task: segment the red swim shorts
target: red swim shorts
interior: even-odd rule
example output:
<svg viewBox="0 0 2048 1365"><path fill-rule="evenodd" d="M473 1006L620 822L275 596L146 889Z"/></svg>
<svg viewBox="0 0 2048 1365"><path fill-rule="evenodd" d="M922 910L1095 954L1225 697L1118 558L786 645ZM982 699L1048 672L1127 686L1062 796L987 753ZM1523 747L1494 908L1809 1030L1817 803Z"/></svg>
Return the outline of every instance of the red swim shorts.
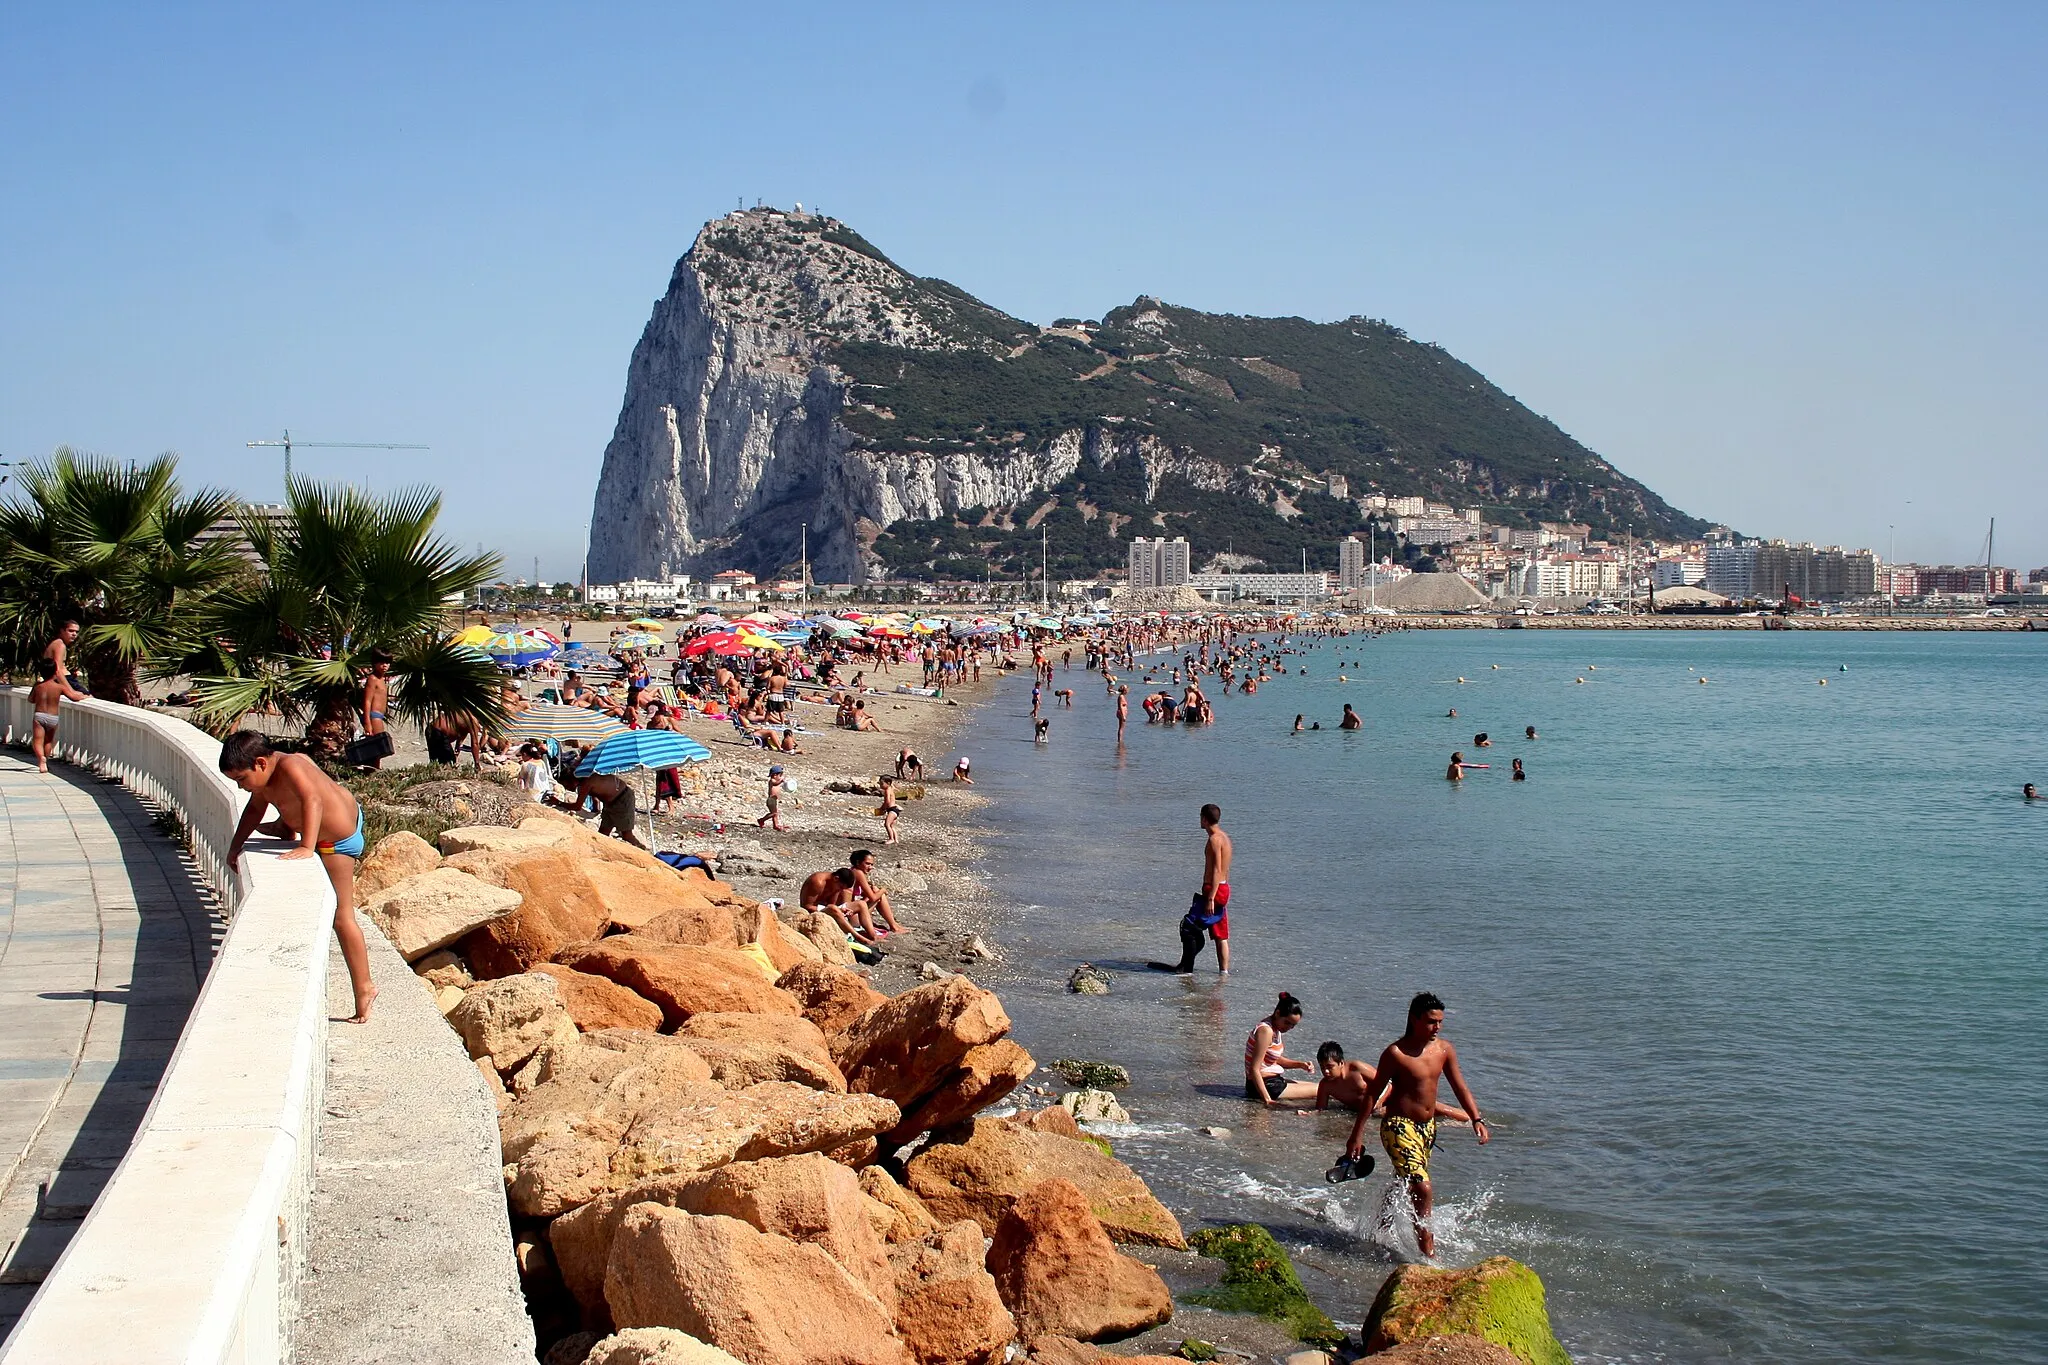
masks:
<svg viewBox="0 0 2048 1365"><path fill-rule="evenodd" d="M1229 883L1222 883L1216 888L1215 907L1218 917L1213 923L1207 923L1205 896L1199 891L1193 895L1190 910L1186 918L1189 924L1203 928L1215 941L1222 942L1229 940L1229 923L1227 909L1230 897Z"/></svg>

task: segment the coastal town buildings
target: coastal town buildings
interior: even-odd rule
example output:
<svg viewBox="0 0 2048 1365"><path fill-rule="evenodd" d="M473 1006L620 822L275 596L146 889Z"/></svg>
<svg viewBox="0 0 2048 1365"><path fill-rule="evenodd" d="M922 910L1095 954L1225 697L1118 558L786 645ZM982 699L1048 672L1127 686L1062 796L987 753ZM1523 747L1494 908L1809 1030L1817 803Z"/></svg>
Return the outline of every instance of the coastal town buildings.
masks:
<svg viewBox="0 0 2048 1365"><path fill-rule="evenodd" d="M1306 573L1217 572L1190 574L1185 583L1213 601L1249 600L1281 603L1318 601L1330 594L1330 576L1325 572L1311 571Z"/></svg>
<svg viewBox="0 0 2048 1365"><path fill-rule="evenodd" d="M1877 595L1878 562L1869 550L1846 551L1837 546L1790 545L1783 541L1710 544L1706 551L1706 589L1737 600L1749 598L1779 599L1791 594L1805 600L1836 600L1868 598Z"/></svg>
<svg viewBox="0 0 2048 1365"><path fill-rule="evenodd" d="M1652 583L1658 589L1683 586L1704 586L1709 574L1704 556L1658 558L1652 565Z"/></svg>
<svg viewBox="0 0 2048 1365"><path fill-rule="evenodd" d="M290 508L282 504L243 504L232 513L215 521L194 538L194 549L218 542L228 542L238 555L252 564L257 562L257 557L244 528L249 525L265 525L274 530L287 530L294 524Z"/></svg>
<svg viewBox="0 0 2048 1365"><path fill-rule="evenodd" d="M1191 551L1185 536L1172 539L1137 537L1131 543L1128 560L1129 586L1134 589L1165 588L1187 585L1190 581L1191 565Z"/></svg>

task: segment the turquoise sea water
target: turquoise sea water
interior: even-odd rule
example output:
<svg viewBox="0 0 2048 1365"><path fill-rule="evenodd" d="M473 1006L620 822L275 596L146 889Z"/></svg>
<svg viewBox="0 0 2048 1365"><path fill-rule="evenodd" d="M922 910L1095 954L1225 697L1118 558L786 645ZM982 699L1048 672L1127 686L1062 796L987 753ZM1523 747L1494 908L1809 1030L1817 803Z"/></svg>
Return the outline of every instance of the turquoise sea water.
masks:
<svg viewBox="0 0 2048 1365"><path fill-rule="evenodd" d="M1134 1126L1116 1144L1188 1222L1258 1220L1274 1226L1322 1277L1338 1320L1357 1322L1396 1253L1374 1226L1385 1178L1325 1186L1349 1119L1264 1111L1240 1099L1243 1039L1283 988L1308 1006L1288 1050L1308 1060L1327 1037L1370 1059L1399 1032L1407 998L1434 989L1496 1140L1448 1130L1435 1164L1445 1259L1512 1254L1543 1273L1560 1336L1581 1360L2048 1360L2048 803L2023 803L2021 781L2048 783L2048 636L1435 631L1328 642L1289 662L1311 671L1220 702L1213 728L1160 730L1135 717L1120 754L1100 680L1071 669L1076 707L1054 711L1049 745L1029 743L1028 678L1009 679L962 739L990 807L991 876L1022 909L997 933L1011 954L997 984L1035 1054L1107 1056L1131 1067ZM1232 977L1219 983L1211 952L1193 980L1144 971L1143 960L1177 956L1174 924L1200 880L1199 804L1213 799L1235 839ZM1081 960L1121 971L1110 997L1068 996L1061 983ZM1454 787L1442 775L1452 749L1495 766ZM1332 729L1346 700L1366 718L1361 734ZM1297 711L1326 729L1291 735Z"/></svg>

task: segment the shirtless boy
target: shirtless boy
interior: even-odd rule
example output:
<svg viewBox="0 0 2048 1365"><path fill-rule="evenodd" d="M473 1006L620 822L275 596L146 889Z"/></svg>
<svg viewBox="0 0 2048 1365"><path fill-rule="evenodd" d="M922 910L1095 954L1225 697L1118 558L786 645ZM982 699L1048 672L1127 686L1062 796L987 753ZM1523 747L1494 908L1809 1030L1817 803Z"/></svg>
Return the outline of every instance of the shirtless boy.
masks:
<svg viewBox="0 0 2048 1365"><path fill-rule="evenodd" d="M388 654L378 651L372 655L369 669L364 679L361 713L361 727L365 735L384 734L387 728L387 714L389 703L389 676L393 662ZM381 767L382 758L371 761L371 768Z"/></svg>
<svg viewBox="0 0 2048 1365"><path fill-rule="evenodd" d="M1444 1003L1431 992L1415 995L1409 1006L1406 1033L1381 1053L1374 1093L1376 1102L1359 1111L1345 1154L1356 1162L1363 1149L1363 1132L1370 1113L1382 1098L1386 1109L1380 1121L1380 1140L1392 1162L1394 1173L1408 1181L1418 1248L1425 1257L1434 1257L1435 1241L1429 1222L1434 1197L1427 1164L1436 1139L1438 1081L1447 1080L1471 1122L1479 1144L1490 1142L1490 1131L1462 1075L1454 1046L1441 1036Z"/></svg>
<svg viewBox="0 0 2048 1365"><path fill-rule="evenodd" d="M354 912L355 861L364 854L364 813L353 795L302 754L277 753L263 733L245 730L231 734L221 747L219 770L250 797L229 846L227 862L233 869L252 833L298 839L295 847L280 856L286 861L319 857L337 896L334 927L350 977L356 1012L348 1022L365 1023L378 990L371 980L366 944ZM274 806L280 818L266 823L263 815Z"/></svg>
<svg viewBox="0 0 2048 1365"><path fill-rule="evenodd" d="M1230 898L1229 875L1234 851L1231 838L1220 826L1220 807L1212 803L1200 808L1200 824L1206 834L1202 885L1179 926L1183 951L1181 960L1172 970L1180 974L1192 974L1206 936L1215 943L1220 973L1228 974L1230 961L1228 907Z"/></svg>
<svg viewBox="0 0 2048 1365"><path fill-rule="evenodd" d="M826 912L846 933L865 943L874 943L880 936L874 926L868 903L856 894L857 884L855 871L851 867L812 873L802 884L799 891L799 905L802 910Z"/></svg>
<svg viewBox="0 0 2048 1365"><path fill-rule="evenodd" d="M37 662L38 681L30 690L32 714L31 747L39 772L48 773L48 757L54 749L60 718L61 700L83 701L88 699L86 694L76 689L60 674L58 661L46 656Z"/></svg>

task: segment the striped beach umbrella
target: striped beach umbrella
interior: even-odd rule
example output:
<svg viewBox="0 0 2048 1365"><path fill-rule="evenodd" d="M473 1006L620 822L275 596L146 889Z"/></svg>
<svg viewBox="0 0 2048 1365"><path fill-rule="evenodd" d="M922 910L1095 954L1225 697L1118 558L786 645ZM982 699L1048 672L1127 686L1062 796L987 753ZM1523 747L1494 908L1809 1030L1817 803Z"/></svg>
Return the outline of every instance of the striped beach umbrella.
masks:
<svg viewBox="0 0 2048 1365"><path fill-rule="evenodd" d="M590 751L576 769L576 776L619 773L641 768L661 769L710 760L710 751L701 743L675 731L661 730L630 730L605 740Z"/></svg>
<svg viewBox="0 0 2048 1365"><path fill-rule="evenodd" d="M628 726L604 713L580 707L535 702L512 717L502 731L509 740L541 739L593 744L630 731Z"/></svg>

